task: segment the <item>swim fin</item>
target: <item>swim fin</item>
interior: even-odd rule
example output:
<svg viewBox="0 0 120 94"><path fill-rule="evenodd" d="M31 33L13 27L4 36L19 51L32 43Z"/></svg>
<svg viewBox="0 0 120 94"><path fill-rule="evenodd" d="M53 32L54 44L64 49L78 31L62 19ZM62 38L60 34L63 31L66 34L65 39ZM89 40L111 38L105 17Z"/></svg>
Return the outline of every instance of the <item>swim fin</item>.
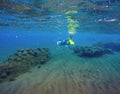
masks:
<svg viewBox="0 0 120 94"><path fill-rule="evenodd" d="M74 45L75 44L73 40L70 38L68 40L70 44L70 45Z"/></svg>

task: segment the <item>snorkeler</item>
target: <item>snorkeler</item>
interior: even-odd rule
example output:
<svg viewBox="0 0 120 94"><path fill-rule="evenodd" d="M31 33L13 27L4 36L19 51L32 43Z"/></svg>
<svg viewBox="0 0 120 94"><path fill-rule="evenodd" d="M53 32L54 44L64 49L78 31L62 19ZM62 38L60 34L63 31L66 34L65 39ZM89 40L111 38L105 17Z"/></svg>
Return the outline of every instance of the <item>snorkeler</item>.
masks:
<svg viewBox="0 0 120 94"><path fill-rule="evenodd" d="M70 45L74 45L74 41L72 39L73 35L69 36L71 37L67 37L69 38L65 40L58 40L57 43L58 46L64 46L68 47Z"/></svg>
<svg viewBox="0 0 120 94"><path fill-rule="evenodd" d="M68 46L69 44L68 40L58 40L57 43L58 46Z"/></svg>
<svg viewBox="0 0 120 94"><path fill-rule="evenodd" d="M65 46L68 47L70 45L74 45L75 44L73 40L72 39L72 38L76 33L77 26L78 28L79 26L78 22L74 19L73 20L73 16L71 16L75 14L76 15L78 13L77 8L77 6L70 6L70 9L74 9L73 8L76 10L69 10L65 12L66 17L68 22L68 27L67 25L68 29L68 34L71 36L67 37L69 38L65 40L61 40L57 41L57 45L61 46Z"/></svg>

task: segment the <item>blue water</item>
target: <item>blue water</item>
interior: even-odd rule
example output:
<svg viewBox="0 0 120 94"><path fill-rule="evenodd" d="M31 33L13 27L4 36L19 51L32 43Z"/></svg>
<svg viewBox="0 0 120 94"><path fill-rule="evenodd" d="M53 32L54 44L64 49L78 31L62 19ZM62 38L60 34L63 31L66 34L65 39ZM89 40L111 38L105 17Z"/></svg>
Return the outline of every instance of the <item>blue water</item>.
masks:
<svg viewBox="0 0 120 94"><path fill-rule="evenodd" d="M71 94L71 92L77 94L120 94L120 58L119 60L120 54L120 0L0 0L0 63L4 63L9 57L15 53L20 49L33 48L49 48L51 55L50 61L46 62L46 64L40 65L38 69L33 69L33 73L28 73L26 77L17 78L13 83L1 84L0 82L0 94L8 94L6 93L13 94L15 93L20 94L52 94L65 94ZM108 47L107 51L113 51L113 52L102 55L102 53L99 57L89 58L83 57L79 57L80 52L75 55L74 51L73 51L72 47L81 46L92 46L100 43L108 43L108 45L106 44L105 47ZM70 36L71 26L75 33L76 32L72 39L76 43L73 45L68 45L71 47L65 46L61 46L57 45L57 40L67 40ZM0 81L7 75L7 71L0 76ZM12 64L17 63L22 65L21 61L16 61ZM25 61L26 65L32 61L27 60L29 61ZM90 52L90 53L94 52L94 46ZM10 73L12 67L9 65ZM3 70L5 70L4 67L3 65ZM14 80L13 78L9 80ZM78 26L77 28L76 23Z"/></svg>
<svg viewBox="0 0 120 94"><path fill-rule="evenodd" d="M36 48L40 47L41 48L46 47L52 49L57 49L58 45L55 43L59 40L64 40L68 38L70 36L68 32L69 30L68 25L70 24L66 17L65 13L72 10L77 11L77 13L75 14L69 14L72 18L79 26L76 30L75 28L76 33L72 40L76 41L74 46L80 45L81 46L89 46L99 42L119 42L120 40L120 14L119 10L120 6L120 1L118 0L87 0L85 1L79 0L72 1L66 0L67 1L61 0L56 1L52 0L40 0L42 1L34 0L30 0L32 1L26 0L1 0L0 3L0 61L3 61L7 59L9 55L13 54L16 50L20 49L31 48ZM72 8L74 6L77 8Z"/></svg>
<svg viewBox="0 0 120 94"><path fill-rule="evenodd" d="M48 48L52 50L54 49L54 50L58 48L58 46L56 42L61 39L62 41L62 39L66 39L69 35L66 30L65 34L64 32L60 33L56 32L50 32L48 31L42 32L35 30L37 31L26 31L22 30L22 31L11 29L13 30L9 30L9 33L6 29L6 31L2 31L0 35L0 53L1 51L0 56L0 61L4 61L5 60L11 55L17 51L18 49L35 48ZM75 46L91 46L99 42L119 42L120 40L120 35L118 34L98 34L92 33L94 34L88 33L77 33L74 37L73 39L75 43L74 47ZM54 31L57 31L55 28ZM64 47L67 49L69 48Z"/></svg>

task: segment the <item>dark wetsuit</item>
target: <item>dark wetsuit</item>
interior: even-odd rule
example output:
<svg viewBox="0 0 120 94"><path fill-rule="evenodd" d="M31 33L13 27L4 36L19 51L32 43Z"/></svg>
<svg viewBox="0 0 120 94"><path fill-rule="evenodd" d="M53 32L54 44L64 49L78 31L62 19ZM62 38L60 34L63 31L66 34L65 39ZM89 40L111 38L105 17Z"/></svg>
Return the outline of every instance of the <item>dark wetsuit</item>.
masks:
<svg viewBox="0 0 120 94"><path fill-rule="evenodd" d="M69 38L65 40L60 41L62 40L60 40L58 45L62 46L66 46L70 45L69 40L70 37L70 39L74 36L70 36Z"/></svg>

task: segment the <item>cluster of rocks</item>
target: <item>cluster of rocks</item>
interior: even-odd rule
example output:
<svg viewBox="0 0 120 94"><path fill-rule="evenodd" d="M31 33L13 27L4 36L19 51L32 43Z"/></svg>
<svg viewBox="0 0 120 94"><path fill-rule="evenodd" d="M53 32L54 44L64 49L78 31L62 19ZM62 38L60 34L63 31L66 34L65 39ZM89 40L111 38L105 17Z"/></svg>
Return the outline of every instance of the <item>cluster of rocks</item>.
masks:
<svg viewBox="0 0 120 94"><path fill-rule="evenodd" d="M76 55L80 57L97 57L101 56L105 54L111 54L112 52L112 50L110 49L105 49L101 47L93 46L88 47L90 46L83 47L79 46L76 46L73 50Z"/></svg>
<svg viewBox="0 0 120 94"><path fill-rule="evenodd" d="M95 46L104 47L102 48L112 49L113 51L120 52L120 42L109 42L101 43L102 42L95 44Z"/></svg>
<svg viewBox="0 0 120 94"><path fill-rule="evenodd" d="M15 77L19 76L19 75L28 71L32 68L36 66L37 65L43 64L47 62L50 58L50 52L48 48L41 48L33 49L29 48L31 49L23 49L19 50L13 55L8 58L8 60L7 60L3 63L0 65L0 82L8 81L12 81L15 80Z"/></svg>

